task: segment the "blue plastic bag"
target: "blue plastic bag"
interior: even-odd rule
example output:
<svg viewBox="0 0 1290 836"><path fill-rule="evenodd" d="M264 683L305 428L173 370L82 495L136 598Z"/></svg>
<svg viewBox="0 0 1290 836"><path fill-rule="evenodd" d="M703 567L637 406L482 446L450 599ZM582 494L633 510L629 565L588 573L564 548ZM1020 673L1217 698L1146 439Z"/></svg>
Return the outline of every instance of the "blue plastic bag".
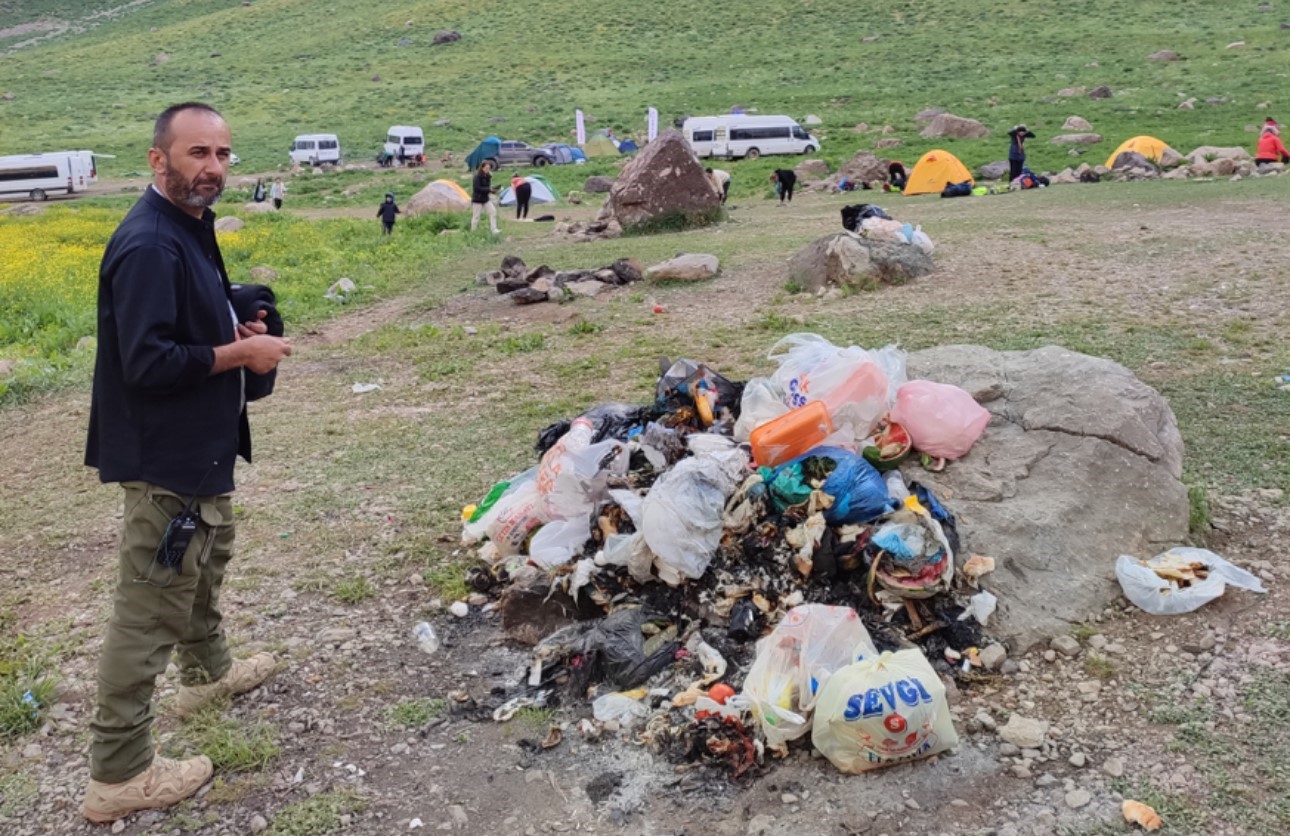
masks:
<svg viewBox="0 0 1290 836"><path fill-rule="evenodd" d="M802 456L779 465L767 481L775 501L781 508L797 502L784 500L788 497L776 488L788 483L788 477L802 473L802 462L808 459L821 458L833 461L835 466L822 485L821 490L834 498L834 505L824 512L826 521L834 526L867 522L883 516L895 508L889 497L883 476L859 454L841 448L817 447Z"/></svg>

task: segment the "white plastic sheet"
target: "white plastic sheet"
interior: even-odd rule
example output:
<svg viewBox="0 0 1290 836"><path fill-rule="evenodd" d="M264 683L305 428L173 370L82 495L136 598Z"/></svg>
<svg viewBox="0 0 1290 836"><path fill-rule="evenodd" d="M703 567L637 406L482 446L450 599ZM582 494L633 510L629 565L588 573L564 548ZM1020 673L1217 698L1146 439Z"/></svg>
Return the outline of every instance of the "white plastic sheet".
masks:
<svg viewBox="0 0 1290 836"><path fill-rule="evenodd" d="M1266 593L1265 589L1257 577L1208 550L1188 547L1175 547L1150 559L1144 563L1129 555L1121 555L1116 562L1116 575L1127 598L1138 607L1153 615L1172 615L1190 612L1221 596L1228 585L1259 593ZM1208 576L1184 587L1157 574L1151 567L1171 564L1203 563L1208 570Z"/></svg>

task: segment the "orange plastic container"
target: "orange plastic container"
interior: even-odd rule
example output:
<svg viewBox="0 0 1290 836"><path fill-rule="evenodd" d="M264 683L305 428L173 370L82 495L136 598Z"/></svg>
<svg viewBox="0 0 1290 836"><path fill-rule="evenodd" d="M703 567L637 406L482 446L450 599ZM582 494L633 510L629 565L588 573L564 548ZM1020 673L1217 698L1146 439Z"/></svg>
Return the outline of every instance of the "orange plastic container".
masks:
<svg viewBox="0 0 1290 836"><path fill-rule="evenodd" d="M751 431L750 440L756 465L773 467L804 454L820 444L835 431L825 404L820 401L812 401L764 424Z"/></svg>

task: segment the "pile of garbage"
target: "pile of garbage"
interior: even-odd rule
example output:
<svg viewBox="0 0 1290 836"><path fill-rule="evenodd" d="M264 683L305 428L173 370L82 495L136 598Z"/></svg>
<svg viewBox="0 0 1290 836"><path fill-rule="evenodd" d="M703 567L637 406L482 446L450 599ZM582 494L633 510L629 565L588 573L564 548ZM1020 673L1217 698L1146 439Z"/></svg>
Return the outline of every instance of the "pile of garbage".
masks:
<svg viewBox="0 0 1290 836"><path fill-rule="evenodd" d="M777 342L768 355L779 366L771 376L737 383L696 360L663 361L653 404L607 403L541 430L535 466L498 483L480 503L464 508L463 543L476 548L480 563L468 573L472 589L493 596L508 637L535 646L520 694L493 692L498 719L522 704L591 704L591 715L577 726L589 740L608 732L623 732L672 760L721 766L735 777L766 768L766 754L787 755L790 742L806 738L842 771L856 772L932 755L957 744L946 701L946 680L975 681L993 676L980 650L996 600L979 582L994 567L991 557L960 554L957 521L949 505L917 481L918 468L939 469L968 453L991 417L960 387L906 378L905 353L892 345L876 351L837 346L814 334L793 334Z"/></svg>
<svg viewBox="0 0 1290 836"><path fill-rule="evenodd" d="M549 301L557 301L577 295L593 297L607 287L624 285L639 281L643 278L643 267L636 260L628 258L618 259L608 266L592 269L580 269L557 271L544 264L530 270L521 258L512 254L503 258L499 269L478 274L476 278L477 283L491 285L518 305Z"/></svg>
<svg viewBox="0 0 1290 836"><path fill-rule="evenodd" d="M841 211L843 227L847 230L875 240L889 241L914 245L929 256L934 250L934 245L929 236L922 230L921 225L915 225L898 221L880 207L872 204L857 204L844 207Z"/></svg>

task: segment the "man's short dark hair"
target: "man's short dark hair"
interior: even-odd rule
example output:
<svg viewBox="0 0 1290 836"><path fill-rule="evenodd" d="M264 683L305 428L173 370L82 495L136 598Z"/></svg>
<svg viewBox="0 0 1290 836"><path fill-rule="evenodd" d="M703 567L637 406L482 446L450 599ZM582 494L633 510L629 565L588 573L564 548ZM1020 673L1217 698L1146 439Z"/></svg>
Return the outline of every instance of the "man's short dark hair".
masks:
<svg viewBox="0 0 1290 836"><path fill-rule="evenodd" d="M190 101L173 105L164 110L158 117L154 125L153 138L153 147L164 151L168 148L170 141L170 126L175 116L179 113L186 110L198 110L207 112L221 118L223 117L216 109L205 103Z"/></svg>

